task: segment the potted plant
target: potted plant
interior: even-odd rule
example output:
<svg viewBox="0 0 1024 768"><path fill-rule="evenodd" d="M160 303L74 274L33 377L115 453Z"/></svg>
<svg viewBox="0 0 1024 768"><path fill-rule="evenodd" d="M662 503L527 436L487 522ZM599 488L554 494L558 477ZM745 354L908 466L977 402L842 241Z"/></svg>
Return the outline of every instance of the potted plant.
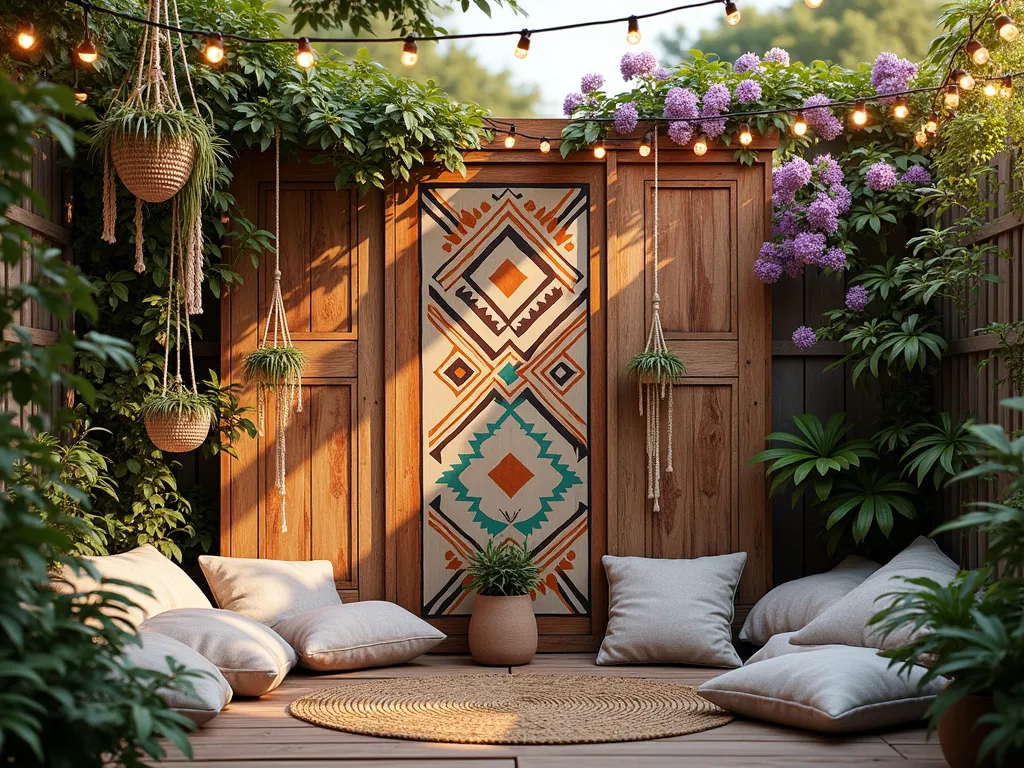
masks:
<svg viewBox="0 0 1024 768"><path fill-rule="evenodd" d="M666 349L655 351L645 351L634 356L627 366L625 370L628 375L637 380L639 384L668 385L676 383L686 375L686 367L682 360L672 351Z"/></svg>
<svg viewBox="0 0 1024 768"><path fill-rule="evenodd" d="M284 387L294 386L300 381L305 362L305 356L299 349L291 345L285 346L263 346L246 355L243 364L243 375L248 382L273 390Z"/></svg>
<svg viewBox="0 0 1024 768"><path fill-rule="evenodd" d="M208 398L184 386L177 378L167 389L152 393L144 402L141 410L147 433L154 445L162 451L180 453L191 451L197 448L204 442L215 419L215 411Z"/></svg>
<svg viewBox="0 0 1024 768"><path fill-rule="evenodd" d="M886 635L911 630L911 640L901 648L883 653L904 669L917 665L927 667L921 684L941 676L950 679L928 712L930 730L937 729L943 753L952 768L1024 764L1024 435L1009 436L996 424L969 427L983 445L973 451L977 464L954 479L979 478L1008 481L1008 487L1001 503L983 502L973 505L976 509L939 528L932 534L973 528L986 535L988 543L984 568L961 573L947 586L925 578L907 579L911 589L890 595L892 603L870 620ZM1024 412L1024 397L1003 401L1005 406Z"/></svg>
<svg viewBox="0 0 1024 768"><path fill-rule="evenodd" d="M531 661L537 650L538 640L537 622L533 610L531 591L536 587L539 577L539 570L526 546L509 540L497 546L492 539L484 549L473 554L468 565L469 587L477 592L469 628L469 646L474 659L481 664L491 666L505 666L524 665Z"/></svg>

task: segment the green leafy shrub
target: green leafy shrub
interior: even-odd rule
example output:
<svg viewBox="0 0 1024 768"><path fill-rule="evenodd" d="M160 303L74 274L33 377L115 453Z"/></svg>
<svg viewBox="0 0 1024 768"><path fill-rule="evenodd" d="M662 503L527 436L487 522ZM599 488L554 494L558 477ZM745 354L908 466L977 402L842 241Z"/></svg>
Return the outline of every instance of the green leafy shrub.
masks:
<svg viewBox="0 0 1024 768"><path fill-rule="evenodd" d="M471 555L467 570L470 588L485 596L519 596L528 594L536 587L539 577L539 569L533 560L533 554L524 546L510 540L498 545L491 539L483 550L475 552Z"/></svg>
<svg viewBox="0 0 1024 768"><path fill-rule="evenodd" d="M627 365L625 370L626 374L642 382L653 383L676 383L686 376L687 369L682 360L674 353L670 351L658 351L654 352L643 352L635 355Z"/></svg>

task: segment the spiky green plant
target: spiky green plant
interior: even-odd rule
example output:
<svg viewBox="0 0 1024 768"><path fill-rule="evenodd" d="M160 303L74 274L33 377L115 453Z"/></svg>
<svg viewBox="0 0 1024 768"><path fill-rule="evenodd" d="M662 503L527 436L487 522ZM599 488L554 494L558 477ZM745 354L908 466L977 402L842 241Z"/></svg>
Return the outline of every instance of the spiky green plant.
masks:
<svg viewBox="0 0 1024 768"><path fill-rule="evenodd" d="M304 353L293 346L265 346L257 349L246 355L243 364L243 375L248 382L260 384L271 388L293 384L301 377L306 359Z"/></svg>
<svg viewBox="0 0 1024 768"><path fill-rule="evenodd" d="M166 391L158 391L151 394L144 402L141 408L142 417L155 416L172 416L184 418L192 418L198 416L206 416L212 424L215 420L215 411L210 401L205 395L197 394L183 385L170 386Z"/></svg>
<svg viewBox="0 0 1024 768"><path fill-rule="evenodd" d="M533 561L533 553L525 546L510 540L496 546L492 538L483 550L472 553L467 570L470 579L469 586L482 596L519 596L528 594L537 585L539 578L539 568Z"/></svg>
<svg viewBox="0 0 1024 768"><path fill-rule="evenodd" d="M649 383L676 383L686 375L687 371L685 364L676 354L670 351L650 351L640 353L633 357L625 370L626 374L642 382Z"/></svg>

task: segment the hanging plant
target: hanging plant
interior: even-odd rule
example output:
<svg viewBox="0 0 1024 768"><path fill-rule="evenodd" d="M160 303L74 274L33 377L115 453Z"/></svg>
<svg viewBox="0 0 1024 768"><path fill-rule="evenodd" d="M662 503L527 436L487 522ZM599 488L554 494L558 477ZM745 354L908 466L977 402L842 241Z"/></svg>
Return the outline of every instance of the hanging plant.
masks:
<svg viewBox="0 0 1024 768"><path fill-rule="evenodd" d="M202 212L204 200L213 193L218 159L227 145L201 116L190 77L183 36L160 27L146 26L139 46L134 87L122 101L119 89L109 110L94 129L94 150L104 163L102 240L116 242L116 194L114 173L136 198L135 221L135 271L144 272L143 202L160 203L173 199L177 201L172 228L181 233L186 255L183 278L187 313L197 314L202 312L203 256ZM180 26L176 0L150 0L146 18L157 24ZM175 71L174 36L194 109L186 110L179 93Z"/></svg>
<svg viewBox="0 0 1024 768"><path fill-rule="evenodd" d="M653 511L660 511L661 481L661 402L667 400L667 449L665 473L673 473L673 437L674 387L686 374L686 365L667 345L660 318L659 272L660 268L659 235L659 168L658 135L655 130L653 139L654 161L654 178L653 197L654 219L652 320L645 349L631 360L624 372L638 381L639 415L646 415L647 497L653 500Z"/></svg>
<svg viewBox="0 0 1024 768"><path fill-rule="evenodd" d="M175 379L172 385L165 390L153 393L143 404L141 410L148 436L157 448L163 451L174 453L188 452L196 449L204 442L215 419L215 412L208 398L186 388L180 379Z"/></svg>
<svg viewBox="0 0 1024 768"><path fill-rule="evenodd" d="M286 434L290 409L294 404L298 412L302 411L302 374L306 356L292 344L281 289L280 250L280 129L275 134L275 259L272 297L263 336L257 349L247 354L243 362L243 375L247 382L257 386L258 433L263 437L268 394L275 393L276 459L275 486L280 497L281 520L281 533L287 533L286 510Z"/></svg>

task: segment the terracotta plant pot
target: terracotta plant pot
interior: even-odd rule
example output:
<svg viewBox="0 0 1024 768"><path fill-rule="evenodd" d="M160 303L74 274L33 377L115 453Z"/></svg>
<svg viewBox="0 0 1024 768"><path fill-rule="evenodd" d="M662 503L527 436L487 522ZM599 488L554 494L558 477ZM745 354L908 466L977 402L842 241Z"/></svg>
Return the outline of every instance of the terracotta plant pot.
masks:
<svg viewBox="0 0 1024 768"><path fill-rule="evenodd" d="M980 763L976 762L977 754L983 741L992 728L986 725L974 727L978 718L993 711L993 699L989 696L968 696L951 706L940 718L937 730L943 755L951 768L994 768L995 764L991 756Z"/></svg>
<svg viewBox="0 0 1024 768"><path fill-rule="evenodd" d="M517 596L485 596L477 594L470 622L468 640L472 656L478 663L488 666L515 666L528 664L535 655L538 645L538 630L531 597L527 595Z"/></svg>

